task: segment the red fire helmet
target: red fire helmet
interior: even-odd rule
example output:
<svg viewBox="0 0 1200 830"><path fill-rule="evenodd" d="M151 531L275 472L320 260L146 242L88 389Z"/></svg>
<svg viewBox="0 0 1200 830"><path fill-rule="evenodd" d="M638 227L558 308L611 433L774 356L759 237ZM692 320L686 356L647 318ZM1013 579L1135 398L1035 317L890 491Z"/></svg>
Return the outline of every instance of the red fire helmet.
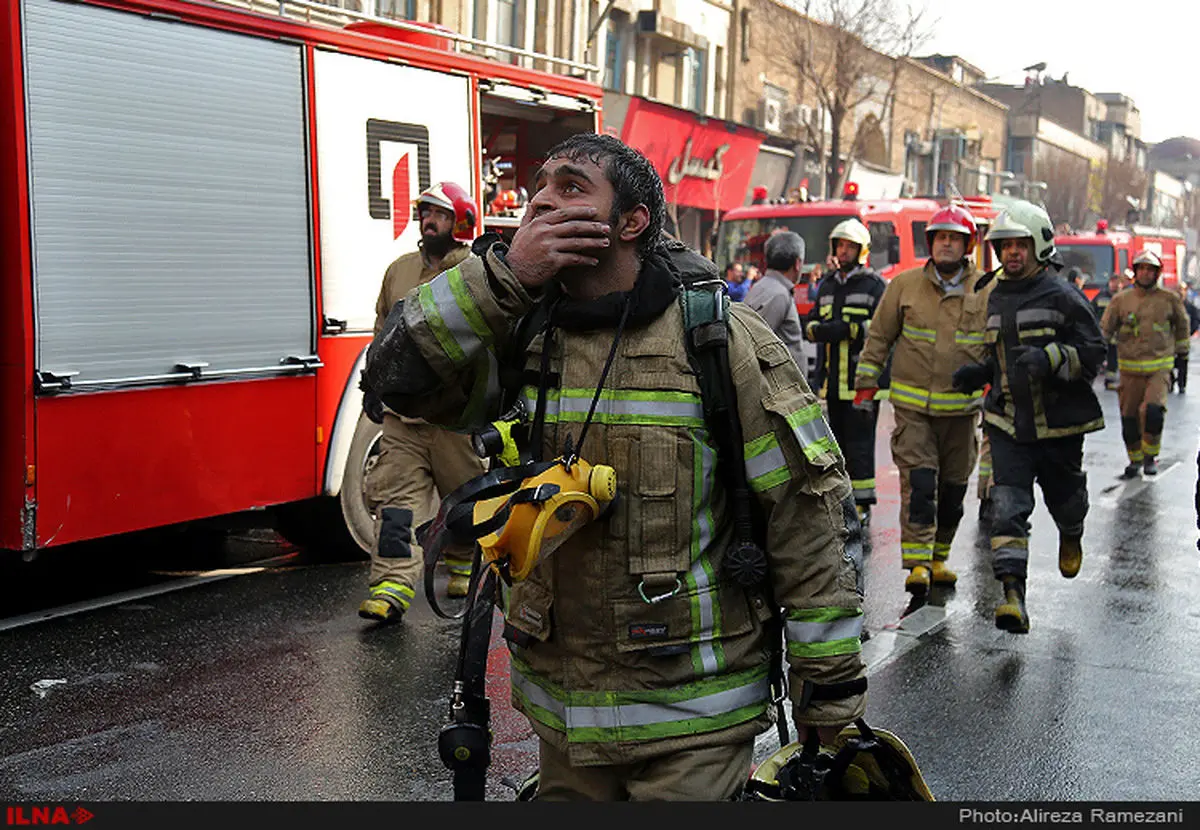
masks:
<svg viewBox="0 0 1200 830"><path fill-rule="evenodd" d="M465 189L453 182L446 181L434 184L422 192L413 203L413 219L419 221L420 217L420 205L427 204L442 208L454 215L453 238L458 241L469 242L474 239L478 214L475 203Z"/></svg>
<svg viewBox="0 0 1200 830"><path fill-rule="evenodd" d="M966 208L956 204L950 204L934 213L926 227L927 245L931 248L934 233L939 230L946 230L961 233L967 236L966 254L970 254L973 250L977 231L977 227L974 218Z"/></svg>

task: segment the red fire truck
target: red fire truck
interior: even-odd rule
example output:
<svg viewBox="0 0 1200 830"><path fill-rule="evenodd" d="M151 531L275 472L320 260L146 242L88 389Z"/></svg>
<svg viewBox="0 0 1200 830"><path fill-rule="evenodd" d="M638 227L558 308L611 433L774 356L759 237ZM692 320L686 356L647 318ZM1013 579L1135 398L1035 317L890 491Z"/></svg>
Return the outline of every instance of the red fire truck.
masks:
<svg viewBox="0 0 1200 830"><path fill-rule="evenodd" d="M398 255L415 249L420 229L410 220L412 198L432 182L454 179L484 203L483 154L502 154L505 189L526 181L546 149L571 133L598 129L602 90L593 83L455 51L467 37L347 15L326 23L338 10L306 2L284 2L292 14L270 14L187 0L8 0L0 6L0 313L3 319L0 358L0 549L32 555L44 547L257 509L277 510L281 528L294 537L339 531L343 541L370 539L371 523L360 487L379 429L362 417L358 378L384 268Z"/></svg>
<svg viewBox="0 0 1200 830"><path fill-rule="evenodd" d="M794 230L804 238L806 250L805 273L811 282L818 278L829 249L828 237L836 225L850 217L858 217L871 233L870 266L886 280L898 273L923 263L929 256L925 232L929 218L947 202L928 198L914 198L858 201L855 197L843 199L795 203L752 205L731 210L723 217L716 256L717 265L723 270L729 262L741 262L765 268L763 245L773 230L782 229ZM986 270L992 268L990 247L981 243L998 210L987 197L973 197L962 201L980 225L976 253L979 267ZM811 302L799 295L796 302L802 315L810 309ZM854 183L847 183L847 194L855 193Z"/></svg>
<svg viewBox="0 0 1200 830"><path fill-rule="evenodd" d="M1110 276L1115 273L1128 278L1129 263L1143 250L1151 250L1163 260L1162 284L1170 289L1177 286L1180 274L1186 263L1185 235L1178 230L1135 224L1128 227L1109 228L1106 221L1101 220L1094 231L1056 236L1055 243L1067 269L1077 268L1086 275L1085 294L1091 299L1106 285Z"/></svg>

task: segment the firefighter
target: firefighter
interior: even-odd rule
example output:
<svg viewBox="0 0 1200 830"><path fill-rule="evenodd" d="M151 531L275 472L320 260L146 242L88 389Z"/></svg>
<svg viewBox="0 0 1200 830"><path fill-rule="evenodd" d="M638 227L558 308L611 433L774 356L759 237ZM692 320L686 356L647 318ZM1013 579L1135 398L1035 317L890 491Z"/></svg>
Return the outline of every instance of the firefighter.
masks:
<svg viewBox="0 0 1200 830"><path fill-rule="evenodd" d="M1055 253L1052 225L1046 211L1030 203L1017 200L998 216L987 235L1003 268L988 299L987 350L984 361L964 366L954 373L955 388L968 393L990 384L984 407L985 429L992 454L992 495L991 542L994 574L1003 587L1003 599L994 612L997 628L1016 633L1029 632L1029 617L1025 605L1028 564L1029 519L1034 507L1035 480L1059 531L1058 563L1062 576L1072 579L1080 570L1083 554L1081 542L1088 505L1086 475L1082 469L1084 434L1104 428L1100 405L1091 386L1105 355L1105 344L1096 318L1085 297L1047 267Z"/></svg>
<svg viewBox="0 0 1200 830"><path fill-rule="evenodd" d="M413 536L413 530L432 515L438 499L481 473L484 462L474 453L469 436L444 431L419 419L402 416L387 409L377 395L364 385L363 406L368 418L384 427L378 456L366 479L366 496L376 518L376 546L371 556L368 597L357 610L361 618L382 622L397 622L409 607L423 564L420 549ZM478 214L467 190L452 182L440 182L424 190L412 204L422 232L418 250L399 257L386 269L376 306L375 337L379 337L390 309L414 287L428 283L434 276L460 264L470 254L469 242L473 238ZM458 559L447 557L449 595L462 597L467 591L471 562L460 553Z"/></svg>
<svg viewBox="0 0 1200 830"><path fill-rule="evenodd" d="M1122 277L1118 272L1109 276L1106 286L1099 291L1092 301L1092 305L1098 320L1103 318L1105 312L1111 301L1122 289ZM1109 340L1104 367L1105 390L1113 390L1117 388L1118 369L1117 348L1115 338Z"/></svg>
<svg viewBox="0 0 1200 830"><path fill-rule="evenodd" d="M1141 473L1157 475L1157 459L1160 449L1171 369L1186 375L1190 341L1189 316L1178 293L1160 288L1161 260L1153 251L1144 250L1133 259L1134 283L1113 298L1103 316L1101 326L1105 336L1117 340L1119 379L1118 393L1123 437L1129 461L1122 475L1128 479Z"/></svg>
<svg viewBox="0 0 1200 830"><path fill-rule="evenodd" d="M727 800L749 779L755 736L771 725L769 621L784 608L792 711L801 738L831 739L866 709L866 676L861 654L861 541L845 467L815 399L789 352L757 314L740 302L729 304L727 369L743 434L740 442L751 498L761 509L771 596L733 582L725 565L735 531L730 493L718 484L717 445L730 442L706 429L700 386L689 366L679 278L717 279L716 267L692 251L668 258L660 230L666 212L661 180L648 159L612 136L583 132L550 149L536 176L530 204L510 247L482 237L472 258L399 302L367 356L367 379L390 407L456 428L464 425L463 413L479 412L472 424L500 415L492 390L493 369L515 369L530 416L531 451L548 462L568 454L615 468L618 495L610 515L583 525L511 587L505 605L514 707L526 715L539 739L539 800ZM513 348L514 331L545 313L528 346Z"/></svg>
<svg viewBox="0 0 1200 830"><path fill-rule="evenodd" d="M894 408L895 427L891 437L892 454L901 479L901 563L909 572L904 587L918 598L927 594L932 583L952 586L958 575L946 565L952 542L963 512L963 501L977 458L977 423L983 395L953 391L951 373L964 364L983 359L987 295L993 283L977 291L981 277L970 257L976 237L976 223L967 208L952 204L935 212L926 228L930 257L923 266L902 272L889 282L872 320L856 372L856 403L875 397L889 354L891 358L890 400Z"/></svg>
<svg viewBox="0 0 1200 830"><path fill-rule="evenodd" d="M858 359L866 339L870 320L886 288L884 280L868 266L870 247L870 231L856 218L850 218L836 225L829 237L829 263L834 269L820 281L814 306L805 322L804 332L807 339L818 344L817 382L826 401L829 424L844 454L860 520L865 524L869 522L871 506L876 503L875 484L875 442L878 402L870 399L855 406L854 382ZM880 380L880 388L886 387L886 380Z"/></svg>

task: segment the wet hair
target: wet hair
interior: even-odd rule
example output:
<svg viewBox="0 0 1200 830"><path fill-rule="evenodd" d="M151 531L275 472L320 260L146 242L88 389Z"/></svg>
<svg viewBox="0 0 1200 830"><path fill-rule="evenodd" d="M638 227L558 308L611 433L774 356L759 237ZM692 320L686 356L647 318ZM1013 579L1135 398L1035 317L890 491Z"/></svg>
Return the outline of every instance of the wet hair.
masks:
<svg viewBox="0 0 1200 830"><path fill-rule="evenodd" d="M764 246L764 251L767 268L778 271L785 272L791 269L796 263L797 259L803 261L805 254L805 243L803 238L798 234L792 231L780 231L771 235L767 240Z"/></svg>
<svg viewBox="0 0 1200 830"><path fill-rule="evenodd" d="M661 179L651 163L643 154L614 137L606 134L579 133L561 142L546 152L545 158L564 158L574 161L586 159L602 169L614 190L614 205L609 221L614 226L619 215L641 204L647 208L649 215L648 225L637 240L638 253L645 255L662 245L661 235L666 215L664 194Z"/></svg>

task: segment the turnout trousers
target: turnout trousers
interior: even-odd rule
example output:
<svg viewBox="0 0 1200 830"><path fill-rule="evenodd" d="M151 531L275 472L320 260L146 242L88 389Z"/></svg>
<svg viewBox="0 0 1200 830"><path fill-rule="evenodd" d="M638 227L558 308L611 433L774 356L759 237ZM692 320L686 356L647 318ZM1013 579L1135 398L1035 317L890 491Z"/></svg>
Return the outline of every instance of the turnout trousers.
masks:
<svg viewBox="0 0 1200 830"><path fill-rule="evenodd" d="M536 799L540 801L729 801L739 794L749 778L752 768L754 740L734 744L686 750L636 763L604 766L571 766L566 756L544 740L540 740L539 780Z"/></svg>
<svg viewBox="0 0 1200 830"><path fill-rule="evenodd" d="M434 516L442 499L463 484L485 472L485 464L472 449L469 436L451 432L419 420L401 418L385 412L379 455L367 474L365 486L368 504L375 516L375 545L371 555L370 584L372 595L382 594L406 611L414 595L414 586L422 578L423 564L422 552L414 537L414 529ZM470 574L470 552L464 552L460 558L445 557L450 573Z"/></svg>
<svg viewBox="0 0 1200 830"><path fill-rule="evenodd" d="M1064 538L1078 538L1082 536L1088 505L1086 474L1082 469L1084 435L1073 435L1019 444L1000 429L987 425L986 430L992 449L993 465L991 542L994 576L1002 581L1005 577L1027 578L1029 518L1034 508L1034 483L1039 485L1047 508Z"/></svg>
<svg viewBox="0 0 1200 830"><path fill-rule="evenodd" d="M829 399L827 403L827 420L845 458L847 472L851 481L855 502L859 505L868 506L876 503L875 460L875 444L878 404L873 402L866 406L855 407L851 401Z"/></svg>
<svg viewBox="0 0 1200 830"><path fill-rule="evenodd" d="M963 501L977 458L979 417L977 413L936 417L895 406L895 427L891 439L892 456L900 474L901 514L901 555L903 568L910 570L917 565L930 565L934 559L944 561L948 558L953 538L963 514Z"/></svg>
<svg viewBox="0 0 1200 830"><path fill-rule="evenodd" d="M1121 417L1122 435L1130 463L1142 463L1145 457L1157 457L1160 451L1162 434L1171 372L1167 370L1148 374L1135 374L1121 371L1118 389L1118 395Z"/></svg>

